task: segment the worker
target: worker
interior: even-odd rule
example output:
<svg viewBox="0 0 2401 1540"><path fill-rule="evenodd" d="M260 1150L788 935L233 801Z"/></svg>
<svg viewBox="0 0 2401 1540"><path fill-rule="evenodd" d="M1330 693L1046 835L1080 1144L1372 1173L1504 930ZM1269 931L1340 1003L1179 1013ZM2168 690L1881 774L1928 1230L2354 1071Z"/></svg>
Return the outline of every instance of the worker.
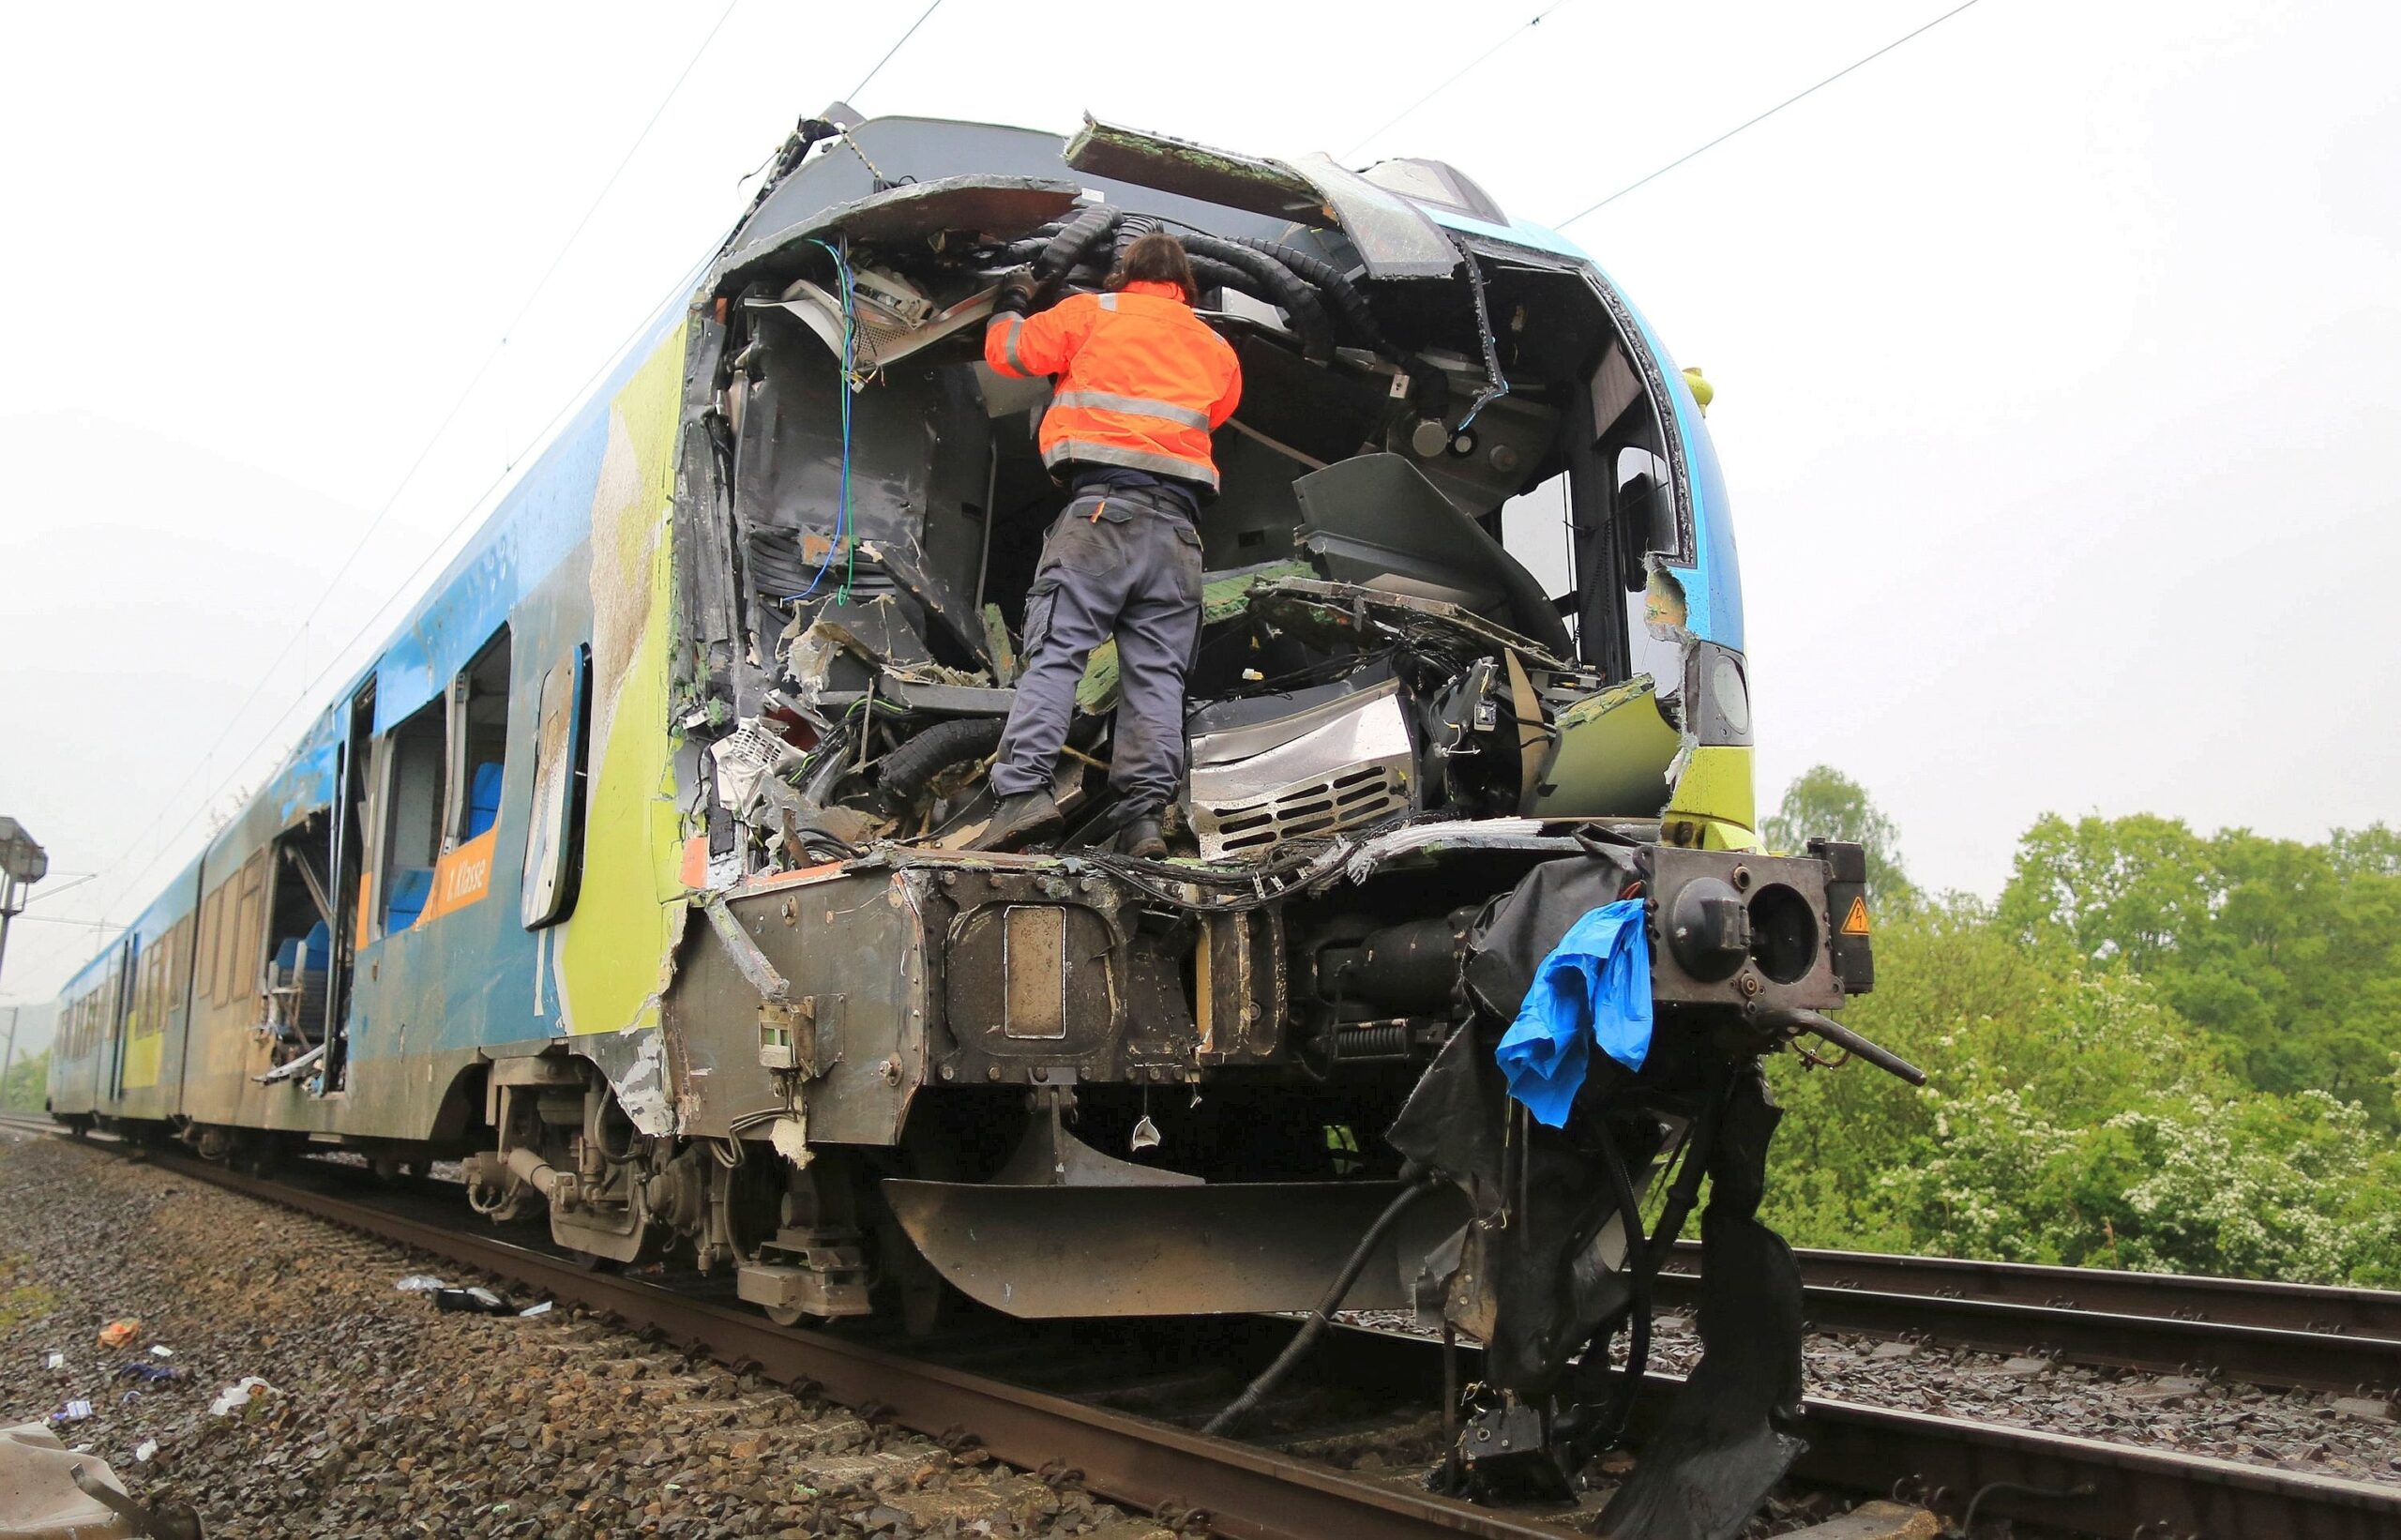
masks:
<svg viewBox="0 0 2401 1540"><path fill-rule="evenodd" d="M1180 240L1155 232L1132 242L1100 294L1078 294L1028 319L1034 281L1022 271L1004 281L984 340L987 363L1004 377L1053 376L1056 385L1037 439L1045 463L1072 494L1047 536L1023 613L1026 661L989 782L1000 806L973 849L1012 851L1056 831L1064 821L1049 790L1090 653L1114 635L1121 690L1110 773L1119 851L1142 857L1165 854L1159 817L1183 780L1185 679L1198 644L1203 565L1196 515L1219 486L1209 436L1236 407L1241 373L1232 349L1192 312L1199 290Z"/></svg>

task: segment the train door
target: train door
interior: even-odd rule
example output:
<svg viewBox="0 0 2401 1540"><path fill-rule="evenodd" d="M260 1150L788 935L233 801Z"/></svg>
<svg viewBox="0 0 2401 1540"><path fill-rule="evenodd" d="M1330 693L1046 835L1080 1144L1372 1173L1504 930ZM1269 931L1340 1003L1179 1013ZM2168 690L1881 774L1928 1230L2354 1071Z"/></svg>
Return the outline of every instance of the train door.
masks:
<svg viewBox="0 0 2401 1540"><path fill-rule="evenodd" d="M370 829L371 749L375 687L371 678L353 699L347 731L339 753L335 813L331 821L328 869L335 910L330 967L321 1027L325 1051L323 1088L329 1093L346 1088L348 1020L356 952L367 938L371 898L364 889Z"/></svg>
<svg viewBox="0 0 2401 1540"><path fill-rule="evenodd" d="M267 1022L275 1041L274 1060L279 1068L308 1056L327 1043L326 1005L332 979L335 935L339 918L329 883L336 808L330 805L311 812L275 838L263 910L264 919ZM310 1084L330 1084L312 1076Z"/></svg>
<svg viewBox="0 0 2401 1540"><path fill-rule="evenodd" d="M100 1059L96 1099L103 1109L113 1109L122 1099L128 1041L135 1022L135 960L138 955L138 942L130 931L117 945L102 997L107 1001L106 1037Z"/></svg>

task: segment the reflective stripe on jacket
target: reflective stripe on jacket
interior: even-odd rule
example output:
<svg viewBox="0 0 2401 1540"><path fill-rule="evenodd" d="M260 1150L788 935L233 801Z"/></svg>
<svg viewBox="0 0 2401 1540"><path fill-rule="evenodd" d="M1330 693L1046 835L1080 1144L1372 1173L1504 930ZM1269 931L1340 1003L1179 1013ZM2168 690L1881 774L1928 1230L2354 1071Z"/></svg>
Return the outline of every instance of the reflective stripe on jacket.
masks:
<svg viewBox="0 0 2401 1540"><path fill-rule="evenodd" d="M988 325L984 354L992 370L1010 378L1056 375L1054 394L1040 429L1039 445L1046 466L1072 461L1125 467L1188 479L1215 491L1219 481L1211 453L1210 433L1230 416L1240 398L1240 369L1231 347L1198 319L1173 284L1136 281L1112 294L1072 295L1036 317L995 316Z"/></svg>

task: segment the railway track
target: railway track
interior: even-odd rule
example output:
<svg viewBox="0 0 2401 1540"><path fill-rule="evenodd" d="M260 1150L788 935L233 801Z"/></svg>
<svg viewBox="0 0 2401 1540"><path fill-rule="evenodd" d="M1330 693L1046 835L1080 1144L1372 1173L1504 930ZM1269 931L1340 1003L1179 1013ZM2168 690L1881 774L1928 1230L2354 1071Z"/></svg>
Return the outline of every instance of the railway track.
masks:
<svg viewBox="0 0 2401 1540"><path fill-rule="evenodd" d="M174 1155L160 1161L179 1171L509 1279L791 1385L810 1385L838 1403L883 1406L898 1423L932 1434L966 1428L998 1457L1029 1470L1061 1462L1080 1468L1096 1495L1152 1512L1205 1508L1213 1532L1242 1537L1478 1535L1520 1540L1568 1533L1536 1514L1474 1507L1427 1493L1409 1480L1344 1472L1269 1448L1222 1440L1098 1404L1102 1397L1043 1388L1040 1373L977 1373L916 1353L826 1333L778 1329L747 1309L582 1267L524 1246L303 1184L264 1181ZM1956 1515L1981 1494L1980 1514L2069 1533L2177 1540L2291 1535L2301 1540L2367 1540L2401 1532L2401 1488L1957 1419L1813 1399L1806 1404L1808 1452L1794 1474L1804 1481L1856 1493L1904 1496ZM1323 1350L1320 1374L1431 1408L1442 1375L1438 1345L1407 1335L1348 1331ZM1654 1372L1642 1415L1654 1415L1679 1381ZM1249 1321L1217 1327L1232 1339L1282 1328ZM45 1121L0 1115L0 1125L51 1127Z"/></svg>
<svg viewBox="0 0 2401 1540"><path fill-rule="evenodd" d="M1801 1251L1806 1320L1813 1330L1927 1341L2160 1374L2220 1377L2273 1388L2295 1388L2389 1399L2401 1388L2401 1294L2371 1290L1835 1251ZM1658 1281L1662 1305L1687 1307L1699 1298L1699 1247L1685 1244Z"/></svg>

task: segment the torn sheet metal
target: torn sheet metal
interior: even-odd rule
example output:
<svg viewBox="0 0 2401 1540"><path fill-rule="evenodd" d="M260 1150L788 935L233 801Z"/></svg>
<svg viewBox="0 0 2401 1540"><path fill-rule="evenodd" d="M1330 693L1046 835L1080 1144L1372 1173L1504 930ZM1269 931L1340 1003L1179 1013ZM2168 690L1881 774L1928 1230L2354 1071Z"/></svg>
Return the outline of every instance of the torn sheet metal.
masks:
<svg viewBox="0 0 2401 1540"><path fill-rule="evenodd" d="M1348 853L1343 869L1352 882L1362 882L1379 868L1418 852L1483 849L1502 849L1568 853L1583 848L1572 836L1546 834L1547 824L1531 817L1473 820L1451 820L1415 823L1368 838Z"/></svg>
<svg viewBox="0 0 2401 1540"><path fill-rule="evenodd" d="M1045 177L963 175L914 182L812 212L797 223L751 236L722 264L722 273L735 276L803 241L839 233L855 241L924 240L953 230L1006 239L1021 235L1073 208L1082 190L1077 184Z"/></svg>
<svg viewBox="0 0 2401 1540"><path fill-rule="evenodd" d="M1414 776L1414 749L1394 680L1299 715L1294 734L1281 743L1244 752L1262 728L1229 732L1220 740L1200 739L1193 746L1190 794L1193 828L1205 859L1261 853L1290 841L1369 823L1409 808Z"/></svg>
<svg viewBox="0 0 2401 1540"><path fill-rule="evenodd" d="M1251 212L1322 226L1336 222L1334 211L1308 177L1280 161L1219 149L1087 117L1063 156L1067 166L1078 171Z"/></svg>
<svg viewBox="0 0 2401 1540"><path fill-rule="evenodd" d="M797 764L801 757L799 751L752 719L745 721L734 733L709 745L719 802L730 809L746 809L750 806L763 782L785 773Z"/></svg>
<svg viewBox="0 0 2401 1540"><path fill-rule="evenodd" d="M264 1074L252 1077L255 1082L263 1085L279 1083L294 1080L321 1062L325 1056L325 1045L321 1044Z"/></svg>
<svg viewBox="0 0 2401 1540"><path fill-rule="evenodd" d="M808 279L796 279L778 299L747 301L750 310L779 310L809 327L838 361L843 356L846 319L852 321L850 356L855 374L853 391L865 390L873 371L892 365L989 316L996 289L984 289L944 308L898 275L865 268L853 279L851 312L847 319L841 295Z"/></svg>

